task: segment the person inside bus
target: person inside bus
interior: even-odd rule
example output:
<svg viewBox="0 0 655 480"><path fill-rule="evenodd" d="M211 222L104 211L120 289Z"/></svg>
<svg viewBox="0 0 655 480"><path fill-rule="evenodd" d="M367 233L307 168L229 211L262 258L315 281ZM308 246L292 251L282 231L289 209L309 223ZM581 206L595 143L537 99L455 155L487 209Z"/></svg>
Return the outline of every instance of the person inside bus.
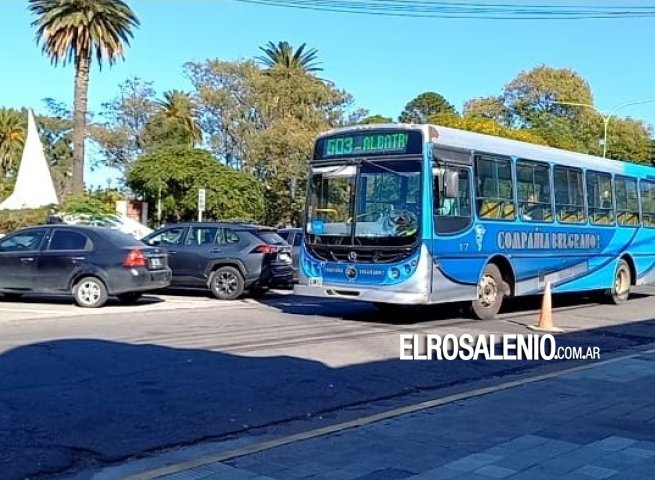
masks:
<svg viewBox="0 0 655 480"><path fill-rule="evenodd" d="M539 202L538 196L532 191L528 196L527 200L522 203L522 215L525 220L534 221L544 221L544 213L543 208Z"/></svg>

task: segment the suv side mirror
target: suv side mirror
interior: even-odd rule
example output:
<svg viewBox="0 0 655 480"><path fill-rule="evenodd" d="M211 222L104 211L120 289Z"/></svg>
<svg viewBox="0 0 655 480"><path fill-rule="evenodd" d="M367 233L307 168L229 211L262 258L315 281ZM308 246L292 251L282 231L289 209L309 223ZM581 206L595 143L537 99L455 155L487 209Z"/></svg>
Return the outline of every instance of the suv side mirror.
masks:
<svg viewBox="0 0 655 480"><path fill-rule="evenodd" d="M459 195L459 172L450 170L446 170L443 174L443 178L444 190L445 196L449 198L457 198Z"/></svg>

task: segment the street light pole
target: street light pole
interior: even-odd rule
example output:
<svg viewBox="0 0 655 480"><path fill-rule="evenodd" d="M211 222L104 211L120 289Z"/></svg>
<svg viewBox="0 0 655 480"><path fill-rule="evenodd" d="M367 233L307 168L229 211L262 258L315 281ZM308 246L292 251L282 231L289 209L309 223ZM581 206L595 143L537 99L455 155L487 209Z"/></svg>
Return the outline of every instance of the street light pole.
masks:
<svg viewBox="0 0 655 480"><path fill-rule="evenodd" d="M617 106L608 114L601 111L594 106L589 104L573 102L569 102L553 101L552 103L556 104L578 106L589 108L593 110L603 118L604 127L603 146L603 158L606 158L608 126L611 119L616 113L620 109L627 106L655 102L655 98L645 98L647 99L636 100L623 103Z"/></svg>

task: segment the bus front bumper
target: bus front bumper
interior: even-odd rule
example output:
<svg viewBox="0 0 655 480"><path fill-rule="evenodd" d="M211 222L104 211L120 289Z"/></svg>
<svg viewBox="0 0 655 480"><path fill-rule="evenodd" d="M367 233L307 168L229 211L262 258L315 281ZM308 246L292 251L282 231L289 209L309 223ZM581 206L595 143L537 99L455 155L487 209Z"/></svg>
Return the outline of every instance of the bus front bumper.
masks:
<svg viewBox="0 0 655 480"><path fill-rule="evenodd" d="M416 292L396 291L381 289L357 288L337 286L312 286L301 284L297 284L294 288L294 295L314 297L328 298L379 303L386 303L408 305L423 305L429 303L429 296L427 292Z"/></svg>

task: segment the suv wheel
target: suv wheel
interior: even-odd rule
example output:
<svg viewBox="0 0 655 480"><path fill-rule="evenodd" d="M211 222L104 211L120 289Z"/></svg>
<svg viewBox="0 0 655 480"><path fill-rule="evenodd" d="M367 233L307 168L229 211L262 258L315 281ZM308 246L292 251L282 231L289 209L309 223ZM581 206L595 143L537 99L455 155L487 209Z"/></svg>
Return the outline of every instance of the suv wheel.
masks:
<svg viewBox="0 0 655 480"><path fill-rule="evenodd" d="M78 306L86 308L97 308L102 306L107 302L108 294L106 288L103 282L97 278L93 277L84 277L77 282L72 289L72 293Z"/></svg>
<svg viewBox="0 0 655 480"><path fill-rule="evenodd" d="M210 288L214 296L221 300L232 300L236 299L242 295L244 291L244 279L240 272L235 267L225 266L219 268L212 272L209 282Z"/></svg>

